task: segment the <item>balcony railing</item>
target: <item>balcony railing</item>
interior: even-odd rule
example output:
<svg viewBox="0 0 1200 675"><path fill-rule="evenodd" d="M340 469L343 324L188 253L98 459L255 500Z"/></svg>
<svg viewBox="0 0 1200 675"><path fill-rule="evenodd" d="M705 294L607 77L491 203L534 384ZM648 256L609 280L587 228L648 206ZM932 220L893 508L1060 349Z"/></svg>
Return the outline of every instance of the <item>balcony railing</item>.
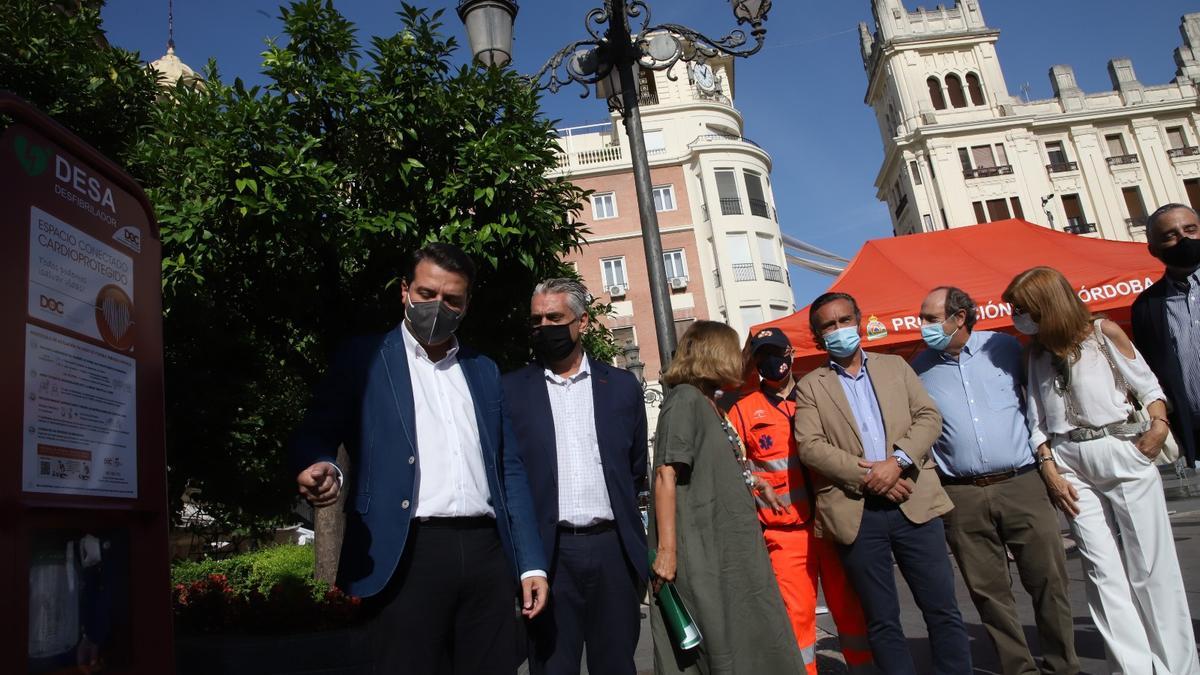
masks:
<svg viewBox="0 0 1200 675"><path fill-rule="evenodd" d="M1167 151L1170 158L1176 158L1200 155L1200 147L1194 146L1189 146L1185 147L1173 148Z"/></svg>
<svg viewBox="0 0 1200 675"><path fill-rule="evenodd" d="M1011 165L999 165L1001 166L983 167L972 169L965 169L963 173L965 179L972 179L1008 175L1013 174L1013 169Z"/></svg>
<svg viewBox="0 0 1200 675"><path fill-rule="evenodd" d="M1139 163L1138 154L1133 154L1117 155L1111 156L1106 159L1107 163L1111 166L1126 165Z"/></svg>
<svg viewBox="0 0 1200 675"><path fill-rule="evenodd" d="M770 211L768 203L764 200L755 198L748 198L751 215L767 218L770 218Z"/></svg>
<svg viewBox="0 0 1200 675"><path fill-rule="evenodd" d="M712 142L743 142L752 145L761 149L763 147L750 139L745 137L728 134L712 133L698 136L690 145L695 145L699 143Z"/></svg>
<svg viewBox="0 0 1200 675"><path fill-rule="evenodd" d="M735 197L723 197L719 199L722 215L742 215L743 212L740 199Z"/></svg>
<svg viewBox="0 0 1200 675"><path fill-rule="evenodd" d="M900 198L894 210L894 217L899 218L909 204L909 199L907 194L903 194Z"/></svg>
<svg viewBox="0 0 1200 675"><path fill-rule="evenodd" d="M757 279L753 263L738 263L732 265L735 281L741 282L756 281Z"/></svg>
<svg viewBox="0 0 1200 675"><path fill-rule="evenodd" d="M1125 221L1126 225L1131 229L1145 228L1147 224L1147 217L1137 217L1135 218L1126 218Z"/></svg>
<svg viewBox="0 0 1200 675"><path fill-rule="evenodd" d="M1058 162L1047 164L1046 166L1048 173L1057 173L1075 171L1079 170L1077 162L1072 161L1070 162Z"/></svg>
<svg viewBox="0 0 1200 675"><path fill-rule="evenodd" d="M561 152L557 154L557 164L559 168L581 167L618 162L622 161L623 155L622 145L614 145L594 149L571 152Z"/></svg>
<svg viewBox="0 0 1200 675"><path fill-rule="evenodd" d="M1067 233L1079 235L1093 233L1097 232L1097 226L1093 223L1088 223L1081 220L1071 220L1064 230Z"/></svg>
<svg viewBox="0 0 1200 675"><path fill-rule="evenodd" d="M774 264L764 263L762 265L765 280L783 283L786 283L783 269L779 266Z"/></svg>

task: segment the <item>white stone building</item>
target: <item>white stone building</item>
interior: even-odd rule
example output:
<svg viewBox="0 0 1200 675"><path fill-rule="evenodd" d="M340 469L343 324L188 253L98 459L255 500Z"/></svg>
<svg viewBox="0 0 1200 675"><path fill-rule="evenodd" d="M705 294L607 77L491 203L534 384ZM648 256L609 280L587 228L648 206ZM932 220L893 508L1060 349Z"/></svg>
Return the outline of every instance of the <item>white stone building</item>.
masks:
<svg viewBox="0 0 1200 675"><path fill-rule="evenodd" d="M1087 94L1078 87L1071 65L1056 65L1049 69L1055 98L1027 102L1010 94L996 51L999 31L985 24L981 0L959 0L952 6L908 11L901 0L873 0L875 31L860 23L861 51L869 83L864 101L875 110L885 150L883 163L876 178L877 196L889 204L895 234L904 235L1015 217L1078 234L1117 240L1144 240L1145 216L1158 205L1176 201L1200 207L1200 12L1182 16L1182 45L1175 49L1176 77L1168 84L1146 85L1138 80L1130 59L1113 59L1107 64L1114 90ZM1168 32L1166 26L1148 28Z"/></svg>
<svg viewBox="0 0 1200 675"><path fill-rule="evenodd" d="M743 116L733 105L734 75L732 60L724 57L697 68L681 62L669 72L641 71L641 109L677 334L681 334L694 319L709 319L727 323L745 337L750 326L794 312L793 297L770 178L772 160L767 151L743 135ZM657 381L660 367L628 140L620 115L614 112L605 124L559 129L561 149L558 175L566 176L581 187L595 191L580 218L590 231L583 249L569 257L594 296L612 303L617 314L608 321L620 344L631 342L639 347L647 381Z"/></svg>

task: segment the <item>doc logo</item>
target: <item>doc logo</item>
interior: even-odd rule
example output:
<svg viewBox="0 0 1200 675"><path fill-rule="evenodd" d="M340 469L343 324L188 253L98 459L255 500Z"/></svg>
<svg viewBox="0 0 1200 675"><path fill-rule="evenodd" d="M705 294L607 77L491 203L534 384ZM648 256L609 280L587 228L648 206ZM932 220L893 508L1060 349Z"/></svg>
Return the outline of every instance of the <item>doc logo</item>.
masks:
<svg viewBox="0 0 1200 675"><path fill-rule="evenodd" d="M47 297L46 295L40 295L39 300L39 305L41 309L60 315L64 314L64 306L62 302L54 298Z"/></svg>
<svg viewBox="0 0 1200 675"><path fill-rule="evenodd" d="M114 240L135 252L141 252L141 234L140 229L134 226L125 226L116 231L113 236Z"/></svg>

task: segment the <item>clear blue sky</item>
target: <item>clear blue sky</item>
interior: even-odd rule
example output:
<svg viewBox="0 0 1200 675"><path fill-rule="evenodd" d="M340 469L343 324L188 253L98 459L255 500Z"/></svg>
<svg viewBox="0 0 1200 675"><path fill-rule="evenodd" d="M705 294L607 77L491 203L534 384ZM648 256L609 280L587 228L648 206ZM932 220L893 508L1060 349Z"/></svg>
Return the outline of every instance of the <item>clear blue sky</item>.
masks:
<svg viewBox="0 0 1200 675"><path fill-rule="evenodd" d="M873 182L882 157L880 137L871 112L863 103L866 81L859 54L857 22L870 19L870 0L776 0L768 22L767 47L755 57L738 62L736 105L745 114L746 135L766 147L774 159L773 183L783 231L850 258L866 239L892 236L886 207L876 200ZM978 0L989 25L1002 31L998 49L1010 92L1017 96L1028 81L1030 98L1050 97L1049 66L1060 63L1073 64L1081 87L1087 92L1112 89L1105 69L1108 58L1130 56L1140 80L1147 85L1165 83L1174 76L1173 49L1181 43L1178 27L1181 14L1200 10L1200 1L1056 0ZM216 59L224 78L241 77L251 83L261 82L260 55L265 38L279 35L278 2L262 0L175 0L175 36L178 55L197 70L211 57ZM583 18L600 0L524 0L517 20L514 66L523 72L533 72L561 45L584 36ZM167 0L110 0L103 17L110 41L153 60L166 50ZM650 0L656 22L683 23L715 36L733 27L726 0ZM361 28L360 37L394 33L400 26L393 0L341 0L335 4ZM603 105L591 98L580 100L577 89L544 96L545 114L568 125L605 119ZM797 305L802 306L826 288L833 279L792 268ZM455 0L425 0L414 5L446 9L445 30L466 44L465 33L453 11ZM939 0L925 0L922 4L933 7ZM919 3L905 0L911 10Z"/></svg>

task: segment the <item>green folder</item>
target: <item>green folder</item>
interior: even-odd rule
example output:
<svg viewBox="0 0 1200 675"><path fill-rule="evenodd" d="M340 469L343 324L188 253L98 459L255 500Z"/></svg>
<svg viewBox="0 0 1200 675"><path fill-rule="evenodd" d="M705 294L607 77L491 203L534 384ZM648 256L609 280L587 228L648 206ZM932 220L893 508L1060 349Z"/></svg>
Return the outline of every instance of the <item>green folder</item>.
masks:
<svg viewBox="0 0 1200 675"><path fill-rule="evenodd" d="M684 604L673 583L664 583L657 594L666 628L674 644L681 650L688 650L697 647L703 640L699 627ZM649 561L652 567L657 552L651 548L649 552Z"/></svg>

